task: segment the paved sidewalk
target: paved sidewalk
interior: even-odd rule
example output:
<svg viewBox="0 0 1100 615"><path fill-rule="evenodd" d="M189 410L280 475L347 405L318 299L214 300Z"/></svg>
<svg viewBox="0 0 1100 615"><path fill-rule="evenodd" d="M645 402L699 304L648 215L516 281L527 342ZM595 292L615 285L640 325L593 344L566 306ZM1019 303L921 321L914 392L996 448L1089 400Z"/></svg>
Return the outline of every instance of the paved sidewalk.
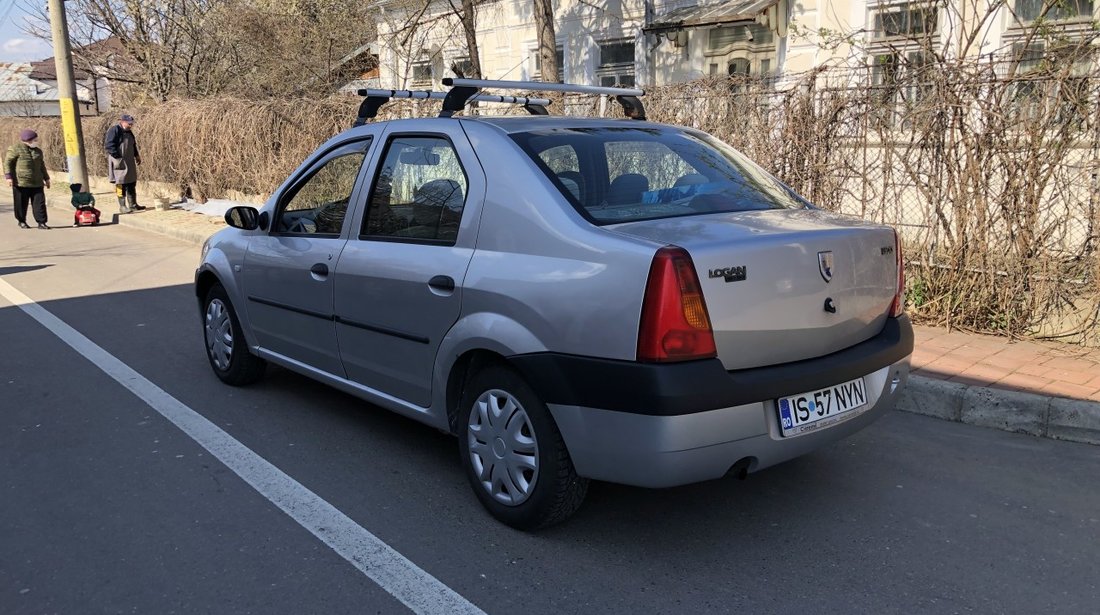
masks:
<svg viewBox="0 0 1100 615"><path fill-rule="evenodd" d="M195 213L177 208L161 211L152 207L151 201L142 203L148 210L119 215L117 201L112 191L93 190L93 194L97 201L96 206L102 212L101 222L105 224L114 223L170 236L182 240L200 244L210 235L226 226L223 219ZM71 225L73 209L69 203L70 196L66 186L55 185L47 194L51 209L50 224L54 226Z"/></svg>
<svg viewBox="0 0 1100 615"><path fill-rule="evenodd" d="M964 333L934 327L916 326L916 347L912 360L914 369L910 383L898 405L900 410L961 422L1044 437L1100 444L1100 349L1050 342L1011 342L999 337ZM115 217L119 224L159 233L197 244L226 225L223 220L179 209L164 211L150 210ZM110 221L115 210L113 195L97 195L106 221ZM52 190L50 201L52 207L72 213L66 197Z"/></svg>
<svg viewBox="0 0 1100 615"><path fill-rule="evenodd" d="M933 327L916 327L916 348L913 355L913 368L916 375L968 385L1100 402L1100 348L1090 348L1054 342L1009 341L993 336L970 334Z"/></svg>

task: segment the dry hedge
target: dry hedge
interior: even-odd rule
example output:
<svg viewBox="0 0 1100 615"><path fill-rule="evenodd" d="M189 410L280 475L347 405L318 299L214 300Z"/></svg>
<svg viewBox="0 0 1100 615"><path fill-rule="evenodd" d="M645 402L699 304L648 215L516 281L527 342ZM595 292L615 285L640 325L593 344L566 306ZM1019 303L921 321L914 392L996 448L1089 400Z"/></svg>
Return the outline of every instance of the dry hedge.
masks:
<svg viewBox="0 0 1100 615"><path fill-rule="evenodd" d="M143 161L140 173L142 179L170 183L208 197L220 196L231 190L252 194L269 194L319 143L348 127L358 101L346 98L318 100L278 100L259 102L229 99L175 100L133 112L137 120L135 130ZM58 118L4 119L0 122L0 135L9 142L14 140L20 128L31 127L38 132L50 168L62 169L65 165L64 147ZM113 116L95 117L82 121L89 174L106 175L107 165L102 138L115 121Z"/></svg>
<svg viewBox="0 0 1100 615"><path fill-rule="evenodd" d="M735 146L822 207L896 226L905 238L910 308L920 321L1017 337L1072 335L1075 341L1094 341L1100 336L1097 315L1100 304L1100 111L1095 85L1083 91L1077 84L1100 82L1100 70L1085 77L1065 71L1008 79L989 66L974 62L903 74L889 88L873 85L868 74L811 74L792 77L781 87L766 81L707 80L648 90L645 103L651 120L699 127ZM169 182L211 198L232 190L256 194L269 194L318 144L351 125L359 100L353 97L257 102L228 99L171 102L135 111L145 179ZM64 152L56 118L28 120L0 119L0 145L28 125L38 130L52 169L64 166ZM106 166L100 141L112 118L84 120L91 173L104 174ZM403 101L384 107L383 118L421 116L438 111L438 102ZM599 106L590 98L566 98L566 112L592 112Z"/></svg>

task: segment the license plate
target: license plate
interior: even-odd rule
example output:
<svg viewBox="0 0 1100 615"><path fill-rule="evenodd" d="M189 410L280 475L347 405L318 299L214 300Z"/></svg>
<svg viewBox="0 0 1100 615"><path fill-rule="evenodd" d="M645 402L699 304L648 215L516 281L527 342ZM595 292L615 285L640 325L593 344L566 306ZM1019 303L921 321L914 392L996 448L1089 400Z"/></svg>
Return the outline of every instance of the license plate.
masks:
<svg viewBox="0 0 1100 615"><path fill-rule="evenodd" d="M779 421L783 436L795 435L824 427L838 420L840 415L859 409L867 405L867 395L863 378L860 378L826 388L797 395L780 398L778 402Z"/></svg>

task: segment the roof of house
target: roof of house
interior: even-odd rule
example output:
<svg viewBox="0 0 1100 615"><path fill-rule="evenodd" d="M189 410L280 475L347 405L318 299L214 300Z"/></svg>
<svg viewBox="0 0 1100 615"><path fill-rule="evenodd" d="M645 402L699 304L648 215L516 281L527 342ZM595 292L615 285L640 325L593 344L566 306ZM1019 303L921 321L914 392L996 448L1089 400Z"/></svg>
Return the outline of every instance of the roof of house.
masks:
<svg viewBox="0 0 1100 615"><path fill-rule="evenodd" d="M43 80L34 74L34 63L0 62L0 102L43 101L41 102L58 101L59 95L56 85L43 81L53 81L54 79ZM89 89L78 84L77 89L78 99L83 103L92 103L92 94Z"/></svg>
<svg viewBox="0 0 1100 615"><path fill-rule="evenodd" d="M95 67L117 68L116 64L125 64L129 62L125 47L118 38L114 36L85 45L72 48L74 75L77 80L86 80L92 78L92 70L102 76L102 69ZM43 80L56 80L56 69L55 58L51 56L40 61L32 62L32 78Z"/></svg>
<svg viewBox="0 0 1100 615"><path fill-rule="evenodd" d="M44 60L36 61L30 63L31 67L30 79L48 81L57 81L57 76L55 59L51 57ZM86 71L81 70L74 65L74 77L78 80L85 80L91 78L91 74Z"/></svg>

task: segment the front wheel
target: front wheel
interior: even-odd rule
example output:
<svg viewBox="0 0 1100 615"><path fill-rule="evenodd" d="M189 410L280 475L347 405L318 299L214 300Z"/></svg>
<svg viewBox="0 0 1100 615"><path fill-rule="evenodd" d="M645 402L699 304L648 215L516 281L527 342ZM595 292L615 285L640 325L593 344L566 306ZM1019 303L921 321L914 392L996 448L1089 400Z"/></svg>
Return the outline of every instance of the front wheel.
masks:
<svg viewBox="0 0 1100 615"><path fill-rule="evenodd" d="M203 306L204 336L208 359L213 370L220 380L232 386L241 386L253 383L261 379L266 369L266 362L250 353L244 338L238 318L224 288L220 284L216 284L208 290Z"/></svg>
<svg viewBox="0 0 1100 615"><path fill-rule="evenodd" d="M539 529L565 520L579 508L587 491L588 480L577 476L563 439L547 407L516 372L502 365L490 365L478 371L467 384L459 409L459 440L462 463L472 487L484 507L499 521L521 530Z"/></svg>

